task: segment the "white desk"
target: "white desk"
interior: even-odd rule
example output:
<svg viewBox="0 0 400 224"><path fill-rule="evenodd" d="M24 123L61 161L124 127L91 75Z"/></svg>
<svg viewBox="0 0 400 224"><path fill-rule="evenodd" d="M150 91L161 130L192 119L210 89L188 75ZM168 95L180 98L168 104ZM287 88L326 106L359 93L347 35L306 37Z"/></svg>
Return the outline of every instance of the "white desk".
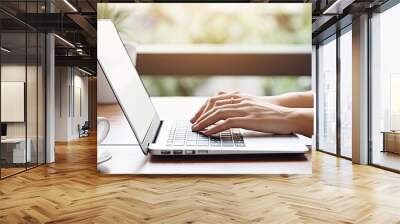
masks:
<svg viewBox="0 0 400 224"><path fill-rule="evenodd" d="M6 152L8 150L12 150L12 163L21 163L30 162L31 160L31 140L30 138L24 139L26 138L4 138L6 139L1 139L1 144L7 147L11 145L14 148L8 149L9 148L3 149L2 147L2 152ZM25 150L25 139L27 143L26 152Z"/></svg>
<svg viewBox="0 0 400 224"><path fill-rule="evenodd" d="M311 158L311 154L292 156L294 155L275 155L239 156L219 156L187 157L159 158L149 155L146 157L138 146L130 145L110 145L120 143L131 144L136 142L122 113L117 105L98 105L98 116L107 117L111 122L111 130L109 136L105 142L109 145L102 145L98 146L98 154L107 151L112 154L112 158L108 161L98 165L98 172L105 174L311 174L312 170ZM189 119L192 114L197 110L204 100L204 98L187 97L160 97L153 98L153 102L159 113L161 119ZM118 138L118 132L122 132L124 139Z"/></svg>

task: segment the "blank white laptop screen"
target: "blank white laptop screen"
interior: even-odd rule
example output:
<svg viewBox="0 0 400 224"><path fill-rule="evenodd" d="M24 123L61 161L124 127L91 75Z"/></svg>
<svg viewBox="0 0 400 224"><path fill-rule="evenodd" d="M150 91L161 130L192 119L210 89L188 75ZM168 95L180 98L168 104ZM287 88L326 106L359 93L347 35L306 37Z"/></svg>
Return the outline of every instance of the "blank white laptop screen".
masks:
<svg viewBox="0 0 400 224"><path fill-rule="evenodd" d="M148 129L149 129L156 112L136 70L126 50L113 23L109 20L97 20L97 57L105 75L124 111L135 131L136 135L140 142L143 142Z"/></svg>

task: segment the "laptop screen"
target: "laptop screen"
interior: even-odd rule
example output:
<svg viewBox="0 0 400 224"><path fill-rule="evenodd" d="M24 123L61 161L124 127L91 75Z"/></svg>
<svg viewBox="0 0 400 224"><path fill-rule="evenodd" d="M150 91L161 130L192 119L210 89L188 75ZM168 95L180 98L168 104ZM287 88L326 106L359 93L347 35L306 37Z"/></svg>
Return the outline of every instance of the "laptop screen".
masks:
<svg viewBox="0 0 400 224"><path fill-rule="evenodd" d="M105 76L114 92L115 96L118 100L123 111L134 131L141 144L144 140L145 136L151 125L152 121L156 114L155 110L144 86L126 50L113 23L109 20L97 20L97 57Z"/></svg>

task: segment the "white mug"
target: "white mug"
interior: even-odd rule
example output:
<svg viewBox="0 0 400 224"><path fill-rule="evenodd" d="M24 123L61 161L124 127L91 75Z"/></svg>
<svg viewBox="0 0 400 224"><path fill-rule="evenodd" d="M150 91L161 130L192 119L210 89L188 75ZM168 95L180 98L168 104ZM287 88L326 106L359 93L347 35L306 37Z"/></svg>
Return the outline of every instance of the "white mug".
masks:
<svg viewBox="0 0 400 224"><path fill-rule="evenodd" d="M104 141L108 134L110 130L110 123L106 118L102 117L97 117L97 144L101 144Z"/></svg>

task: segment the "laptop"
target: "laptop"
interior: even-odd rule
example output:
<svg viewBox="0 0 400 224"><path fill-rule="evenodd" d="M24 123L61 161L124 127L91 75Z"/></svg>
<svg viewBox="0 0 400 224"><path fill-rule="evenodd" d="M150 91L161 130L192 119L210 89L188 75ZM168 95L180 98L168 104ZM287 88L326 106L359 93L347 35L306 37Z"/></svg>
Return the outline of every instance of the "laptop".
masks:
<svg viewBox="0 0 400 224"><path fill-rule="evenodd" d="M179 155L184 156L234 154L302 154L309 150L306 147L296 135L279 135L267 134L239 129L231 129L217 134L213 136L206 136L201 133L191 131L191 123L187 120L161 120L145 88L113 23L109 20L98 20L97 27L97 52L98 66L103 72L131 128L134 133L141 148L144 154L149 154L163 156Z"/></svg>

